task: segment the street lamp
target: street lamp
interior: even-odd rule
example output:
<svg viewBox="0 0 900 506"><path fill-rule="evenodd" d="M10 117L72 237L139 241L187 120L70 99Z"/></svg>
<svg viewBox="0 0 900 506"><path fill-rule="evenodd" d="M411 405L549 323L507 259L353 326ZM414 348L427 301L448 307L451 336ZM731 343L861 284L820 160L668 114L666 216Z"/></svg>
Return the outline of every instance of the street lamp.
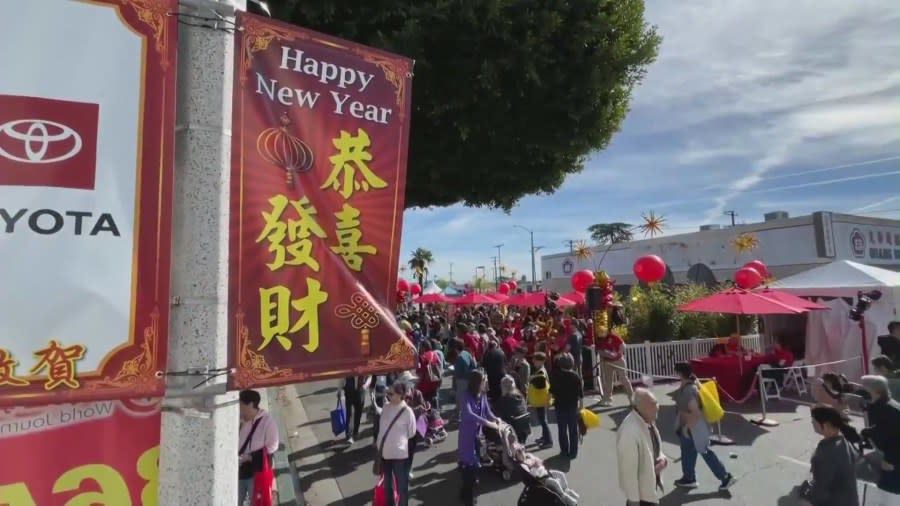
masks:
<svg viewBox="0 0 900 506"><path fill-rule="evenodd" d="M520 225L514 225L515 228L519 228L529 233L530 237L531 265L531 290L532 292L536 290L536 269L535 256L536 250L534 244L534 234L533 230Z"/></svg>

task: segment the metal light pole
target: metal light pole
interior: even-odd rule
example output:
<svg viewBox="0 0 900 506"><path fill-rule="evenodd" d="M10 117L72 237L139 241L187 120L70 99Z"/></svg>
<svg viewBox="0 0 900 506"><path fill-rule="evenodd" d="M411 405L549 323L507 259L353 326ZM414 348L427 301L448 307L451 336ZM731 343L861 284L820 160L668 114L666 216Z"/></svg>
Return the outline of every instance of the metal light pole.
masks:
<svg viewBox="0 0 900 506"><path fill-rule="evenodd" d="M502 265L501 252L501 248L505 245L501 243L493 247L497 248L498 254L496 258L496 274L495 286L499 286L500 279L501 277L500 268Z"/></svg>
<svg viewBox="0 0 900 506"><path fill-rule="evenodd" d="M536 250L534 244L534 235L533 230L520 225L514 225L514 227L522 229L529 233L530 237L531 265L531 290L532 292L536 290L536 271L535 256Z"/></svg>

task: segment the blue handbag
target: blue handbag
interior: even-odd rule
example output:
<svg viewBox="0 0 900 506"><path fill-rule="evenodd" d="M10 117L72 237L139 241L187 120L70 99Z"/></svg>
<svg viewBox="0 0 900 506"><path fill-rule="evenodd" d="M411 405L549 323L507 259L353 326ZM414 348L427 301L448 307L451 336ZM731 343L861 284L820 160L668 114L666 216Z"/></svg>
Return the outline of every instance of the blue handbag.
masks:
<svg viewBox="0 0 900 506"><path fill-rule="evenodd" d="M347 425L346 417L340 396L338 398L336 408L330 412L331 424L333 434L336 436L346 431Z"/></svg>

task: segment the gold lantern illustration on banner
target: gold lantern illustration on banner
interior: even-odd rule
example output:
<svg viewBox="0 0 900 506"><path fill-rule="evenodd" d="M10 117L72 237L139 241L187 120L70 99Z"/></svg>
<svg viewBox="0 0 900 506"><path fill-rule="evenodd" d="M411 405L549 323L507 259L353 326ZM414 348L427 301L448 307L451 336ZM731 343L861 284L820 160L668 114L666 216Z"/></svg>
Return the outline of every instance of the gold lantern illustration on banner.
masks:
<svg viewBox="0 0 900 506"><path fill-rule="evenodd" d="M592 318L595 339L605 338L610 330L609 320L609 309L613 302L613 290L614 282L604 270L598 270L595 274L593 283L585 290L586 302Z"/></svg>
<svg viewBox="0 0 900 506"><path fill-rule="evenodd" d="M349 304L340 304L335 309L335 314L338 318L349 320L350 326L355 330L360 331L360 347L362 356L369 356L371 351L370 342L370 331L378 326L381 322L378 310L372 305L362 293L357 292L352 294Z"/></svg>
<svg viewBox="0 0 900 506"><path fill-rule="evenodd" d="M307 171L313 167L314 155L309 145L301 139L288 131L291 121L287 114L282 114L280 118L281 126L269 128L262 131L257 138L257 151L264 160L283 169L286 174L286 181L288 185L293 186L295 173Z"/></svg>

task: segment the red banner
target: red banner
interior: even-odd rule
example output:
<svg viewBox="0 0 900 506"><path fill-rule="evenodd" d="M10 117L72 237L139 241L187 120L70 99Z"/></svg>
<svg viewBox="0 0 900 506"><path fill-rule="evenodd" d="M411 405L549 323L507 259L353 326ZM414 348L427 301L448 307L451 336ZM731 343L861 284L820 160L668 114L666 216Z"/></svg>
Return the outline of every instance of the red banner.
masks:
<svg viewBox="0 0 900 506"><path fill-rule="evenodd" d="M16 408L0 411L0 496L0 506L16 506L90 504L151 506L157 505L158 469L161 418L158 401L126 400L57 405L49 408Z"/></svg>
<svg viewBox="0 0 900 506"><path fill-rule="evenodd" d="M414 349L397 325L390 310L394 303L406 174L412 64L411 60L297 27L242 13L237 18L233 115L230 258L230 365L238 370L229 380L230 388L244 388L400 369L413 365Z"/></svg>
<svg viewBox="0 0 900 506"><path fill-rule="evenodd" d="M19 49L0 52L0 68L16 70L0 72L0 226L4 232L0 250L0 406L44 405L92 400L160 396L164 392L169 297L176 46L178 0L47 0L39 2L0 2L0 46Z"/></svg>

